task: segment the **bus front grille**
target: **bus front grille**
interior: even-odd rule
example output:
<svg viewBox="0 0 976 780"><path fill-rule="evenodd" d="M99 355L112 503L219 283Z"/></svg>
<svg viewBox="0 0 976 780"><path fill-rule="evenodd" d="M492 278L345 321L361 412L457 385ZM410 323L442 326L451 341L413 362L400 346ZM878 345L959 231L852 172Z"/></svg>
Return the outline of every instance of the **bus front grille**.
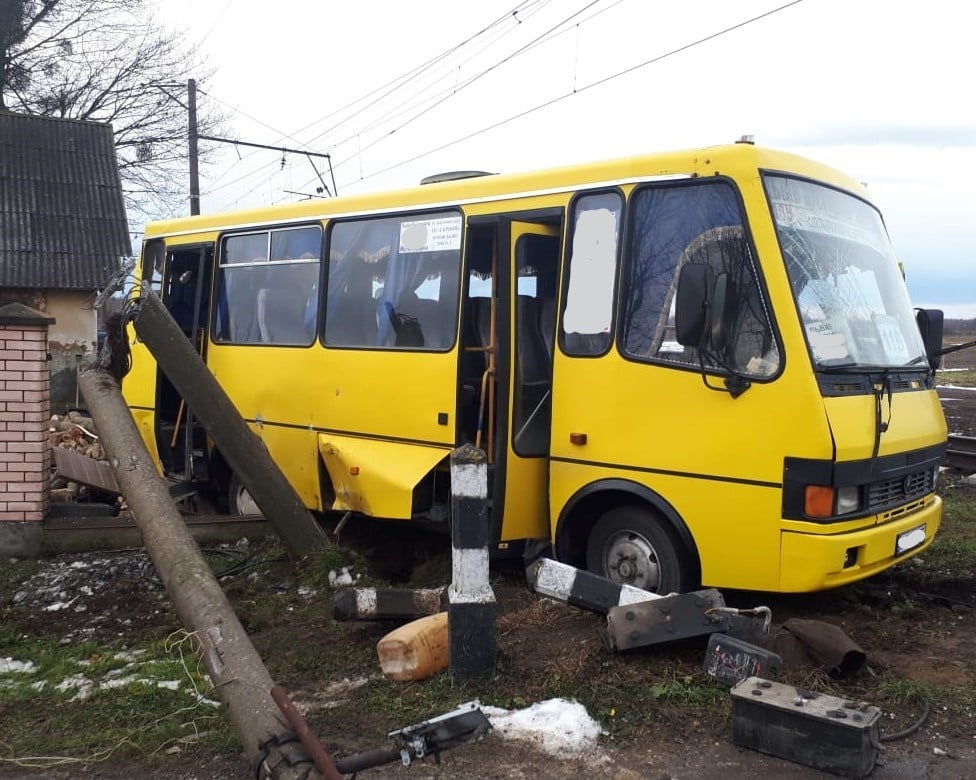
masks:
<svg viewBox="0 0 976 780"><path fill-rule="evenodd" d="M868 508L874 512L917 498L931 492L934 488L933 482L934 476L932 469L928 469L891 479L872 483L868 486Z"/></svg>

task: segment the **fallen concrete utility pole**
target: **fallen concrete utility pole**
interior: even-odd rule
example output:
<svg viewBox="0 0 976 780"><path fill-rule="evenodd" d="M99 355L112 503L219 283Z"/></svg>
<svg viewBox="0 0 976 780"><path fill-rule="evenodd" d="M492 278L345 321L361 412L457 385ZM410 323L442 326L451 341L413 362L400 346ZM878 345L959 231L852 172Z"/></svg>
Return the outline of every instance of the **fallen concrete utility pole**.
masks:
<svg viewBox="0 0 976 780"><path fill-rule="evenodd" d="M278 714L278 708L271 696L272 679L183 521L153 463L112 376L103 370L84 370L79 377L80 389L101 435L101 439L150 556L183 625L194 638L203 663L248 755L262 768L257 777L281 780L302 780L310 775L311 763Z"/></svg>
<svg viewBox="0 0 976 780"><path fill-rule="evenodd" d="M156 295L144 287L133 321L136 332L155 358L159 366L212 438L221 454L244 485L270 524L283 540L294 558L328 547L328 538L272 459L263 441L252 432L184 334Z"/></svg>

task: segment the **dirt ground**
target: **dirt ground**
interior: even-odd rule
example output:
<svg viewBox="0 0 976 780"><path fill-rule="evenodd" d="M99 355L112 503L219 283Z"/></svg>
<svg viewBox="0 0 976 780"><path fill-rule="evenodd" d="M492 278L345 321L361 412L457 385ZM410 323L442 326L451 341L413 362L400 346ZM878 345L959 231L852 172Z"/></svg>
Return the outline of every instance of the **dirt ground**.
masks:
<svg viewBox="0 0 976 780"><path fill-rule="evenodd" d="M621 740L603 739L591 753L569 758L554 757L527 743L506 741L492 733L480 744L466 745L443 754L441 762L417 761L409 767L390 765L359 773L360 778L527 778L607 777L622 780L645 778L723 778L742 780L764 774L777 777L812 778L825 776L814 770L732 745L729 706L705 707L649 699L649 705L658 709L650 726L643 725ZM919 597L920 591L976 604L976 576L954 581L919 580L911 564L861 586L808 596L760 596L779 623L793 616L837 623L868 654L867 675L891 671L920 683L976 691L976 609ZM602 617L542 599L526 590L511 573L494 579L499 606L498 643L504 671L532 702L532 691L557 668L569 675L593 675L595 686L651 686L677 654L685 669L699 668L704 648L698 643L629 657L609 655L599 637ZM77 554L27 600L39 607L88 588L92 595L79 597L74 609L39 613L36 631L76 639L113 640L121 636L163 634L178 626L148 559L138 549L114 553ZM319 646L322 659L336 651L335 634L327 641L321 627L330 620L330 602L298 620L283 619L252 633L252 639L328 749L336 756L387 746L385 735L396 721L366 706L337 708L356 699L355 681L344 684L308 665L309 647ZM944 708L937 700L925 725L907 739L887 743L873 775L877 780L919 778L971 778L976 770L976 706ZM0 777L119 780L138 776L179 780L227 780L251 776L243 756L201 756L195 754L102 763L89 768L35 772L0 768ZM354 622L340 625L342 646L373 646L390 626ZM920 706L910 702L882 716L882 735L916 720ZM758 594L725 592L727 604L756 605ZM817 685L827 678L802 670L787 677ZM419 694L420 684L405 684L404 696ZM591 716L605 722L609 712L591 712ZM907 603L921 604L921 609L903 610Z"/></svg>
<svg viewBox="0 0 976 780"><path fill-rule="evenodd" d="M823 620L840 626L868 655L864 676L892 672L905 679L963 692L951 707L935 700L924 726L906 738L884 743L882 758L871 776L880 780L916 778L962 779L976 775L976 608L976 573L944 580L908 562L866 583L810 596L778 596L725 592L726 603L735 606L769 605L777 625L791 617ZM824 777L820 772L732 745L730 707L703 707L649 698L649 707L657 708L650 722L618 739L605 738L592 752L571 758L554 757L527 743L506 741L492 733L482 742L444 753L440 764L426 759L405 767L390 765L358 774L362 778L544 778L605 777L620 780L683 778ZM541 678L558 673L591 679L612 700L614 685L651 686L667 653L677 653L688 670L701 665L702 644L627 657L611 656L600 640L602 617L541 599L524 588L515 571L494 578L499 611L498 642L504 673L524 688L529 704ZM143 551L71 555L85 566L61 566L48 583L21 597L37 607L37 631L73 639L107 640L146 631L162 635L178 626L165 594ZM274 620L252 630L252 640L286 687L328 749L338 755L384 746L391 719L367 706L338 708L335 702L356 701L355 685L339 686L314 668L289 665L291 652L308 659L308 648L318 646L323 658L336 651L335 633L321 631L331 620L331 599L299 620ZM138 776L179 780L226 780L251 776L244 756L171 755L155 759L100 764L86 769L27 771L0 767L0 777L120 780ZM976 436L976 390L940 389L951 432ZM342 645L373 645L390 627L356 622L339 626ZM917 719L921 705L910 701L882 715L882 735L901 728ZM77 597L79 609L44 611L44 607L67 595ZM976 349L947 360L952 366L976 365ZM786 677L792 680L825 681L800 671ZM590 712L598 721L613 717L607 712ZM849 685L850 697L857 697L858 683L838 683ZM404 696L417 694L418 685L406 687ZM443 567L450 548L439 551ZM975 491L959 482L953 489ZM626 670L616 676L615 663Z"/></svg>

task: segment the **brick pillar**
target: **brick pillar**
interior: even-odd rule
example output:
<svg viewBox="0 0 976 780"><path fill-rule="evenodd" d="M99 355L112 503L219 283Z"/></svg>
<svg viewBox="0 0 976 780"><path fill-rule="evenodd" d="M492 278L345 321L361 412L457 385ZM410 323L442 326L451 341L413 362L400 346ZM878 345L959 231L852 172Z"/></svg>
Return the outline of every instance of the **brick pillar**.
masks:
<svg viewBox="0 0 976 780"><path fill-rule="evenodd" d="M0 555L35 556L40 552L43 521L50 501L50 476L51 454L49 435L50 407L49 372L47 362L48 327L56 320L18 303L0 307Z"/></svg>

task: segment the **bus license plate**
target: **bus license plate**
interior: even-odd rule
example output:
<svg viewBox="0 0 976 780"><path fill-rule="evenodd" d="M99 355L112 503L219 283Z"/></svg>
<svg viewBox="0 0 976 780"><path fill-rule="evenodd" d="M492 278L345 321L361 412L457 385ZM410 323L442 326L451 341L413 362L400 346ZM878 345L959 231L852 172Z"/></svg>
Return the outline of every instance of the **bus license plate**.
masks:
<svg viewBox="0 0 976 780"><path fill-rule="evenodd" d="M924 524L898 534L896 538L895 555L901 555L919 546L924 543L926 536L926 525Z"/></svg>

